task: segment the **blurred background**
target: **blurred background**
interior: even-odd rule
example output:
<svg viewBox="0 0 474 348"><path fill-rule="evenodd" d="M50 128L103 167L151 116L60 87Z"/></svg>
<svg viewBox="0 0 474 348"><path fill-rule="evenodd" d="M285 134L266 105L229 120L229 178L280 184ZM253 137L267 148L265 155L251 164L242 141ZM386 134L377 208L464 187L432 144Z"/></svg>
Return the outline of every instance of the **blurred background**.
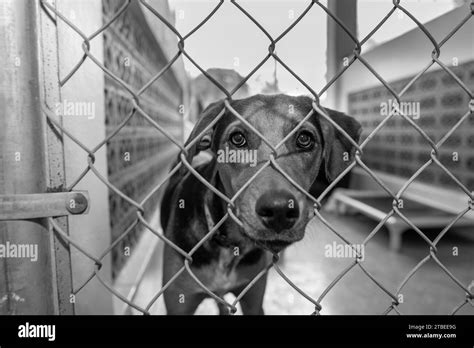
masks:
<svg viewBox="0 0 474 348"><path fill-rule="evenodd" d="M111 138L95 153L95 168L115 188L137 202L146 197L145 220L159 233L159 207L162 190L157 189L179 149L141 115L128 118L133 108L130 94L121 82L136 91L153 81L140 96L140 108L172 137L184 142L202 111L212 102L226 97L202 72L206 72L230 92L243 81L268 54L269 37L275 39L305 12L310 2L303 0L242 0L236 2L266 30L267 35L232 2L224 1L215 14L183 42L188 57L178 54L178 36L151 11L151 7L183 36L194 30L219 3L214 0L148 0L148 7L134 0L115 18L125 2L110 0L56 0L55 9L87 35L114 18L110 25L91 40L91 53L105 69L88 59L74 71L84 54L81 36L45 6L27 4L21 0L15 5L7 0L0 12L4 33L20 30L31 37L37 24L41 43L32 59L24 58L24 38L4 35L9 45L3 54L9 61L18 56L40 72L39 88L50 85L41 96L50 106L59 100L94 103L95 119L62 116L62 125L91 149L107 136ZM73 188L91 193L89 215L68 217L67 233L93 255L103 254L102 281L90 276L95 263L74 247L55 259L65 265L66 281L52 285L60 296L56 308L41 303L41 290L33 300L22 290L25 279L23 268L36 267L15 259L0 265L0 278L14 268L18 272L0 287L0 314L42 313L73 312L78 314L139 313L122 299L145 308L161 287L161 262L163 242L141 223L135 226L136 208L89 171ZM326 246L343 242L317 218L308 225L305 240L287 249L281 268L287 276L313 298L323 301L321 314L378 314L384 312L393 300L380 286L403 297L397 309L406 314L446 314L459 306L459 314L474 314L465 292L433 259L425 263L402 289L398 288L408 273L429 254L429 245L401 218L388 221L366 245L365 265L377 282L357 267L345 272L355 259L326 257ZM357 60L326 89L325 85L347 65L355 46L353 40L316 4L276 45L276 55L316 93L322 91L321 104L350 114L363 125L362 141L382 122L381 105L394 98L364 64ZM361 56L398 93L431 62L432 43L409 15L398 9L368 40L363 40L393 8L392 1L332 0L322 1L363 44ZM364 151L363 161L395 193L431 158L429 142L401 117L391 120L373 136ZM392 200L368 173L359 167L350 172L350 181L326 201L323 216L352 243L362 243L391 207ZM402 100L420 105L421 115L413 121L438 142L469 110L470 97L454 78L435 63L404 93ZM436 164L429 165L406 190L407 214L432 241L466 206L468 197L455 180ZM464 286L474 285L474 216L468 211L440 241L437 255ZM438 44L470 13L470 1L452 0L405 0L400 4L427 28ZM471 193L474 188L474 124L472 116L453 132L440 151L440 161ZM311 95L310 91L282 65L270 58L235 91L234 100L256 94ZM471 17L442 47L440 59L472 92L474 85L474 22ZM264 308L267 314L310 314L315 307L271 270ZM68 138L58 148L63 162L59 181L67 187L87 168L87 154ZM8 172L8 155L4 155L1 181L5 193L19 192L13 181L22 179ZM33 104L34 97L3 87L15 103L5 103L5 114L13 113L25 97ZM12 239L8 231L18 227L14 223L0 222L0 243ZM203 302L197 314L215 314L217 310L211 300ZM13 65L4 71L4 78L27 78ZM150 307L151 314L165 314L161 297ZM0 143L6 154L16 151L5 144L10 141L5 134ZM30 16L39 19L26 28L21 22ZM70 293L75 293L73 306L68 299ZM36 11L27 14L29 5Z"/></svg>

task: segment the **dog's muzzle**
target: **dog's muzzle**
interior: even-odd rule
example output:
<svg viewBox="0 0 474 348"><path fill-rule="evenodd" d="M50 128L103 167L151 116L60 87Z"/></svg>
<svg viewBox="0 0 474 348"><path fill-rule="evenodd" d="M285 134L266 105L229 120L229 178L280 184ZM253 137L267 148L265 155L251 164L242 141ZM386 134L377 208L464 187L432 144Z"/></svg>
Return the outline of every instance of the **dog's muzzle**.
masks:
<svg viewBox="0 0 474 348"><path fill-rule="evenodd" d="M279 191L273 190L265 193L257 200L255 210L263 225L278 234L285 230L291 229L296 223L300 215L298 204L295 197L289 191Z"/></svg>
<svg viewBox="0 0 474 348"><path fill-rule="evenodd" d="M267 233L256 241L262 247L275 253L279 252L297 240L291 230L299 220L300 214L299 206L294 195L287 191L283 190L270 190L262 195L256 202L255 211L263 226L267 229Z"/></svg>

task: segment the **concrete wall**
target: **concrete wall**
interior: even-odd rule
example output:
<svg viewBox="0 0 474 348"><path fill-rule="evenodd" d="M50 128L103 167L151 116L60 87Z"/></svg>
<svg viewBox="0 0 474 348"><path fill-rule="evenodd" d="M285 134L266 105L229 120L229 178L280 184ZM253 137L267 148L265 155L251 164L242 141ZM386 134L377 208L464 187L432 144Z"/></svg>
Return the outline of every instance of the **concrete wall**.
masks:
<svg viewBox="0 0 474 348"><path fill-rule="evenodd" d="M378 46L367 52L362 52L363 56L380 75L388 82L411 76L419 72L430 62L433 46L423 32L417 28L395 39ZM440 59L448 66L452 66L453 58L457 58L459 64L473 59L474 51L474 42L473 38L474 26L474 21L472 17L441 49ZM344 111L348 111L348 94L381 84L361 62L357 61L340 77L342 99L339 108ZM438 42L442 40L470 11L467 6L462 6L425 24L429 31Z"/></svg>
<svg viewBox="0 0 474 348"><path fill-rule="evenodd" d="M428 160L431 149L426 141L405 121L399 117L389 121L374 137L368 144L363 159L393 190L398 191L410 176L414 174L418 168ZM401 100L420 103L420 119L413 120L436 142L469 110L469 97L444 70L435 64L409 89ZM433 46L421 30L415 29L393 40L376 47L362 55L375 70L398 92L418 73L430 62ZM381 122L384 117L381 113L381 103L394 98L361 62L356 62L341 76L341 110L348 112L362 123L364 130L363 139ZM467 197L439 167L431 164L414 183L409 186L408 191L427 203L454 213L459 212L466 207ZM463 183L472 189L474 182L472 171L474 167L472 125L472 119L466 121L448 140L441 148L441 161ZM474 22L471 18L441 49L440 59L472 90L474 83ZM439 43L471 11L467 6L462 6L424 25ZM366 176L355 175L353 185L358 189L373 189L378 187L372 179ZM456 152L459 160L454 161L452 156ZM362 169L354 171L362 174Z"/></svg>

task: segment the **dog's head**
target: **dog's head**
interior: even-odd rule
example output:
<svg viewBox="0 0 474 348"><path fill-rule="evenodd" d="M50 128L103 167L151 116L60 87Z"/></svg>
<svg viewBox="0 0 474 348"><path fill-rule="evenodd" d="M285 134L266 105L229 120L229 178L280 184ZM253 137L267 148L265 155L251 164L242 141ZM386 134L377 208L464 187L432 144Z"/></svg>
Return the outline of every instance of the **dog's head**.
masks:
<svg viewBox="0 0 474 348"><path fill-rule="evenodd" d="M290 244L303 238L305 227L314 213L312 202L297 188L295 184L308 191L322 169L330 182L334 179L352 162L355 150L351 142L327 120L316 112L304 122L302 126L295 131L295 127L308 115L312 108L312 100L307 97L294 97L283 95L266 96L257 95L244 99L233 101L230 106L249 123L242 122L230 111L224 108L224 102L217 102L209 106L200 117L189 139L193 139L209 128L188 152L188 161L201 150L211 151L216 161L216 174L229 198L241 190L235 202L236 208L234 213L243 223L245 234L261 246L273 252L278 252ZM329 117L357 143L361 129L359 123L352 118L342 113L326 109ZM289 138L277 149L274 158L276 165L268 164L273 149L255 133L252 126L274 147L290 134ZM222 116L216 122L216 117L223 112Z"/></svg>

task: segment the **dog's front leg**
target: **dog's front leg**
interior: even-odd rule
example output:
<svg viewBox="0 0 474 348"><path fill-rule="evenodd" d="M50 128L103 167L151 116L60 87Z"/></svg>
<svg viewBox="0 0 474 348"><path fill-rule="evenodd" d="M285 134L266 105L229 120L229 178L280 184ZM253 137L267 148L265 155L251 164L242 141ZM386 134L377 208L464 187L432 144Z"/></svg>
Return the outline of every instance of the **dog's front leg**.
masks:
<svg viewBox="0 0 474 348"><path fill-rule="evenodd" d="M267 274L261 277L243 297L240 301L241 308L244 315L264 315L263 306L263 302L267 279ZM239 292L243 290L246 287L242 287L242 289L239 289ZM238 292L233 293L238 297Z"/></svg>
<svg viewBox="0 0 474 348"><path fill-rule="evenodd" d="M187 294L183 294L177 289L167 289L164 293L164 298L167 311L167 315L190 315L194 314L196 310L200 303L204 300L205 296L203 293Z"/></svg>
<svg viewBox="0 0 474 348"><path fill-rule="evenodd" d="M169 315L192 315L206 296L202 290L192 278L186 270L175 279L173 281L164 292L163 296L168 316ZM162 282L163 286L167 284L179 272L183 265L183 259L177 252L167 245L165 244L163 262L163 277Z"/></svg>

